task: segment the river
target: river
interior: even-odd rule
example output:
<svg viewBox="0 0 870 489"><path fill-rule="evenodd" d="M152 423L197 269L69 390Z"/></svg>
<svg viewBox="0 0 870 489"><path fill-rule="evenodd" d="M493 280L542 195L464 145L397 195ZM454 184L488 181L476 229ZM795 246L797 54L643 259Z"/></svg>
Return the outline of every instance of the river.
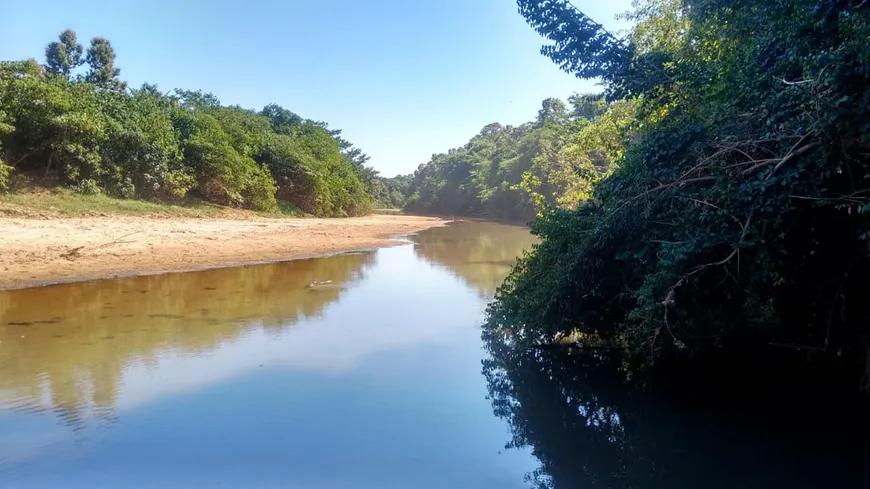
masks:
<svg viewBox="0 0 870 489"><path fill-rule="evenodd" d="M375 251L260 266L72 284L0 293L0 487L143 487L456 488L524 488L524 475L537 466L528 451L503 450L510 437L506 422L493 416L480 366L482 355L479 327L486 304L518 255L534 241L525 228L488 223L459 223L409 236L407 244Z"/></svg>
<svg viewBox="0 0 870 489"><path fill-rule="evenodd" d="M0 293L0 488L172 488L209 487L330 489L489 488L797 488L870 487L870 424L860 424L863 412L813 403L801 393L778 404L779 393L764 386L741 397L726 393L725 382L748 384L753 372L730 371L724 380L706 380L711 389L664 397L627 385L623 367L605 357L554 350L528 355L500 354L498 341L483 345L480 332L486 306L518 256L535 241L525 228L482 222L462 222L408 236L402 246L270 265L64 285Z"/></svg>

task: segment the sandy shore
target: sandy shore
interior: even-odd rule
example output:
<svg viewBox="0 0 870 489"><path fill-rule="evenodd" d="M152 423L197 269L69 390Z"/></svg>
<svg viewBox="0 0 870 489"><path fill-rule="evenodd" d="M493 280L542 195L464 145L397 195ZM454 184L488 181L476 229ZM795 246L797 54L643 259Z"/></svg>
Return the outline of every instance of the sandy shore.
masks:
<svg viewBox="0 0 870 489"><path fill-rule="evenodd" d="M232 266L294 259L397 244L390 237L441 225L446 221L425 217L377 215L357 218L337 219L252 219L246 220L208 219L145 218L117 216L91 218L33 219L0 219L0 290L22 288L48 284Z"/></svg>

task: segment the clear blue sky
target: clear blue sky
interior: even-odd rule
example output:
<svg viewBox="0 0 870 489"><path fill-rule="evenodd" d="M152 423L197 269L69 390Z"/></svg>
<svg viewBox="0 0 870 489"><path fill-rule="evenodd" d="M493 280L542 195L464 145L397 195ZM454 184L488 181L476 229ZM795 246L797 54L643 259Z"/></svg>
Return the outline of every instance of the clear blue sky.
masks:
<svg viewBox="0 0 870 489"><path fill-rule="evenodd" d="M598 91L596 86L564 73L538 52L544 40L525 23L512 0L251 0L245 1L159 0L97 1L28 0L5 3L0 34L0 59L43 58L44 47L64 28L73 28L84 45L93 36L107 37L115 48L123 79L136 87L147 81L167 90L174 88L199 89L216 94L223 103L258 109L273 101L307 118L326 121L372 157L371 164L385 176L412 172L432 155L463 144L488 123L518 124L534 118L543 99L552 96L565 98L573 92ZM631 0L575 0L574 4L611 29L626 27L614 20L615 14L628 10Z"/></svg>

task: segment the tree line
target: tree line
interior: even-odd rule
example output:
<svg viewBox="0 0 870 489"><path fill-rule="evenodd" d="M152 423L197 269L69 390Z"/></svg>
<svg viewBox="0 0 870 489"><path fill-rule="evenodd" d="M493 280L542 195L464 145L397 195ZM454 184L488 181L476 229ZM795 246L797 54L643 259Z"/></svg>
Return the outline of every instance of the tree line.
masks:
<svg viewBox="0 0 870 489"><path fill-rule="evenodd" d="M602 80L609 109L623 104L627 118L609 126L614 138L596 148L606 157L607 171L565 202L544 207L532 230L543 239L516 267L489 308L484 336L521 351L563 342L621 351L632 364L645 368L676 362L739 359L742 352L788 352L816 367L816 375L839 373L853 386L870 389L870 311L865 305L870 283L870 3L857 0L638 0L626 18L634 24L625 36L613 34L565 0L518 0L519 12L535 30L551 42L541 51L566 71L581 78ZM457 178L435 186L439 193L456 195L457 210L472 209L501 192L514 192L533 178L510 177L511 186L493 187L476 201L464 181L485 182L465 161L479 161L474 145L438 157L446 175L456 170ZM419 199L428 200L429 190L421 185ZM500 164L495 169L506 176L511 166Z"/></svg>
<svg viewBox="0 0 870 489"><path fill-rule="evenodd" d="M607 102L601 94L574 94L567 103L554 97L544 100L536 119L516 127L497 123L487 125L465 145L442 154L433 155L430 161L420 166L414 174L409 188L405 208L408 212L518 220L529 220L544 209L552 207L572 208L589 196L593 184L609 173L618 154L619 129L631 120L634 104L626 101Z"/></svg>
<svg viewBox="0 0 870 489"><path fill-rule="evenodd" d="M193 198L216 204L273 212L281 202L310 214L325 216L364 215L375 205L394 205L396 184L379 177L376 171L365 165L370 158L325 123L304 118L274 103L258 111L221 104L217 97L199 90L174 90L167 93L148 83L132 90L121 78L113 47L108 39L94 37L86 50L69 28L46 47L44 65L33 60L0 62L0 192L9 188L14 174L37 176L70 186L82 193L104 193L118 197L178 202Z"/></svg>

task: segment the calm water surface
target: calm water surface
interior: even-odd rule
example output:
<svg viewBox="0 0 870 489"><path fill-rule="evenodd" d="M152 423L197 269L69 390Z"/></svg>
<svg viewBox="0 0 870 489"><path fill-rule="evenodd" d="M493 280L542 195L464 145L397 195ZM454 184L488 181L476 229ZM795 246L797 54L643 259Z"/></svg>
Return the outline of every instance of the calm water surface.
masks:
<svg viewBox="0 0 870 489"><path fill-rule="evenodd" d="M782 399L764 383L742 395L709 397L731 383L753 385L754 372L734 367L723 380L706 379L709 389L664 397L628 386L618 360L566 350L541 350L532 355L515 355L496 334L483 346L479 330L486 304L518 255L534 241L525 228L486 223L461 223L423 232L395 248L283 264L88 283L0 293L0 488L183 488L198 487L334 489L476 488L483 489L686 488L870 488L870 425L862 411L812 402L798 389L795 396ZM307 287L314 281L332 281L322 286Z"/></svg>
<svg viewBox="0 0 870 489"><path fill-rule="evenodd" d="M460 223L414 235L406 245L369 252L272 265L68 285L0 293L0 487L117 487L490 488L527 487L523 479L538 463L527 450L503 450L510 437L507 422L494 416L481 370L482 350L479 329L485 305L519 254L534 241L524 228L485 223ZM314 280L332 283L312 288L307 286Z"/></svg>

